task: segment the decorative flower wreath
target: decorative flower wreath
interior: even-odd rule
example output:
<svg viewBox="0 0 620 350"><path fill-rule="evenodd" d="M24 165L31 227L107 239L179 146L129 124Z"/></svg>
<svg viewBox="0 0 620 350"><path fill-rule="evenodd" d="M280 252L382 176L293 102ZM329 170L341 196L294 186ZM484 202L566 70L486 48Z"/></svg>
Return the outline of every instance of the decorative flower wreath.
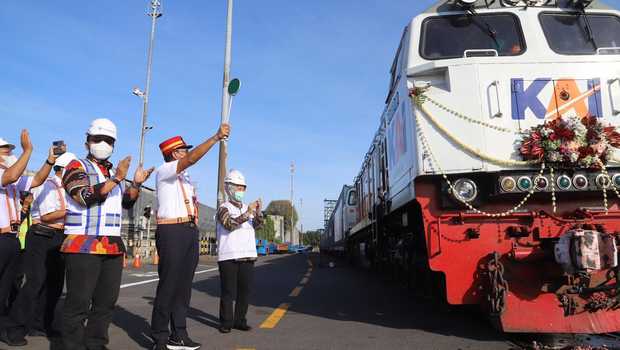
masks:
<svg viewBox="0 0 620 350"><path fill-rule="evenodd" d="M602 124L595 116L588 116L581 118L577 116L559 117L532 128L524 133L522 138L518 145L520 154L524 160L534 160L560 164L567 167L600 168L601 164L606 164L614 149L620 147L620 133L616 131L616 127Z"/></svg>

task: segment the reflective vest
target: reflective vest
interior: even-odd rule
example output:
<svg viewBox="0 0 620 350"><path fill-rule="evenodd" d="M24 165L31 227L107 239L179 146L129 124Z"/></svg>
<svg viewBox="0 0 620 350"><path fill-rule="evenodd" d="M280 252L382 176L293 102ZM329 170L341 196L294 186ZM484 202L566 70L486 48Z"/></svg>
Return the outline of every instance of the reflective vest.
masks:
<svg viewBox="0 0 620 350"><path fill-rule="evenodd" d="M242 224L239 228L231 232L224 228L218 220L217 225L218 255L218 261L246 258L257 258L255 232L251 219ZM226 207L232 219L240 216L248 210L248 206L244 204L241 209L228 202L221 204L221 206Z"/></svg>
<svg viewBox="0 0 620 350"><path fill-rule="evenodd" d="M103 203L99 203L89 207L85 207L78 203L71 197L67 195L67 214L65 220L65 235L111 236L120 236L121 232L121 222L123 190L121 185L118 185L108 194L106 199ZM90 182L91 186L105 182L107 179L96 164L87 159L79 160L85 170ZM109 175L113 176L112 171Z"/></svg>
<svg viewBox="0 0 620 350"><path fill-rule="evenodd" d="M19 241L21 250L25 250L26 239L26 235L31 225L31 215L27 215L29 216L24 220L20 226L18 236Z"/></svg>

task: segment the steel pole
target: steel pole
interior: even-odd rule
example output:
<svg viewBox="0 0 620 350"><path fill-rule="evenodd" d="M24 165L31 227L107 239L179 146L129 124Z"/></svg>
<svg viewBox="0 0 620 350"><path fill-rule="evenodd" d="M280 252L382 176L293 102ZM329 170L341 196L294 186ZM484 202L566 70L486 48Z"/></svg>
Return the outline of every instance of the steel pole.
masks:
<svg viewBox="0 0 620 350"><path fill-rule="evenodd" d="M140 139L139 160L139 164L143 164L144 160L144 149L145 135L148 129L147 124L148 109L150 88L151 83L152 61L156 23L157 19L163 15L159 10L161 4L159 0L151 0L151 11L148 15L152 17L151 29L148 49L147 60L146 84L144 93L142 97L143 101L143 106Z"/></svg>
<svg viewBox="0 0 620 350"><path fill-rule="evenodd" d="M227 11L227 23L226 32L225 55L224 64L223 87L222 100L221 123L224 124L229 124L230 102L231 97L228 91L228 87L230 80L231 52L232 42L233 1L234 0L228 0ZM217 209L226 200L226 196L224 188L224 180L227 170L227 140L221 140L219 146L218 177L217 200Z"/></svg>

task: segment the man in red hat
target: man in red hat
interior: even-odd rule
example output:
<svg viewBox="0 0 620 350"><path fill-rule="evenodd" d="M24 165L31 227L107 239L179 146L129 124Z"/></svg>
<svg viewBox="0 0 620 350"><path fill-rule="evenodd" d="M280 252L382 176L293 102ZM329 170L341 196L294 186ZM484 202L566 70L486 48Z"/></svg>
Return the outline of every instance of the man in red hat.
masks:
<svg viewBox="0 0 620 350"><path fill-rule="evenodd" d="M230 130L229 125L223 123L216 134L192 150L179 135L171 138L159 144L165 161L156 171L156 187L158 207L157 216L156 245L160 260L158 267L159 280L153 309L151 327L155 350L178 349L196 350L202 346L189 338L186 328L186 318L191 296L192 283L199 256L198 205L196 193L186 169L198 162L217 142L228 137Z"/></svg>

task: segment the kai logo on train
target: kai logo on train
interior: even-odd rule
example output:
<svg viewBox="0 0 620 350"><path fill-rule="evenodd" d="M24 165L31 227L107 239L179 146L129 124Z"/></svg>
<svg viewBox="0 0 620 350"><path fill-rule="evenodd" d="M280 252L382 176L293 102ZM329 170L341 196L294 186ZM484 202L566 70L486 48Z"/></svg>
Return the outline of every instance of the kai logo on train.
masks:
<svg viewBox="0 0 620 350"><path fill-rule="evenodd" d="M574 115L583 116L590 115L602 118L600 79L562 79L540 78L533 80L526 80L522 78L512 78L511 83L512 120L523 120L528 118L553 119L565 115Z"/></svg>

